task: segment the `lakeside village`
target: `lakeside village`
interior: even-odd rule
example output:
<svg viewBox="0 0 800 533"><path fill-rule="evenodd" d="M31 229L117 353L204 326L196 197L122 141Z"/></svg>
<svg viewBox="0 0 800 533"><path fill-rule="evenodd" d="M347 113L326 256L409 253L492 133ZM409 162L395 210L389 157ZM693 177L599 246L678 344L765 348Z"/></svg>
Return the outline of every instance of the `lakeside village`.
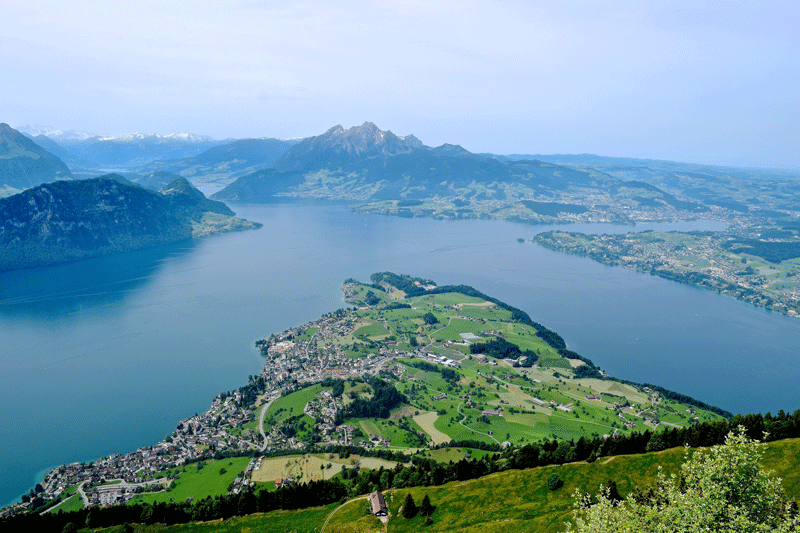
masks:
<svg viewBox="0 0 800 533"><path fill-rule="evenodd" d="M400 379L407 366L391 364L395 358L414 358L451 367L459 367L458 357L467 357L452 349L452 358L429 352L419 346L412 352L396 349L397 342L383 340L377 352L356 358L347 354L343 345L333 341L352 334L359 325L354 316L341 310L255 343L266 359L262 374L249 380L251 384L257 379L262 380L264 391L254 405L252 396L247 402L248 387L218 395L205 413L180 421L173 433L156 445L143 447L124 455L117 453L89 463L74 463L54 468L23 502L0 510L1 517L39 507L44 502L57 499L65 490L78 493L86 507L124 503L139 493L165 490L180 472L165 476L165 471L199 460L213 457L215 453L256 451L256 456L229 488L229 492L238 493L254 484L250 477L263 458L257 452L273 452L279 450L297 450L301 453L310 444L283 434L279 424L265 432L264 419L270 404L285 392L296 390L299 384L318 383L330 377L346 380L368 378L386 371ZM330 391L323 391L307 404L303 412L315 420L320 444L360 446L366 448L389 448L390 440L374 435L357 434L354 426L335 424L337 413L344 408L341 398L334 397ZM561 405L534 398L536 404L567 412L572 411L572 404ZM488 406L482 414L488 416L502 416L502 407ZM493 359L479 355L474 359L486 365L498 365ZM464 344L481 337L462 336ZM45 511L57 510L59 503ZM282 484L292 483L287 477ZM465 396L468 406L471 397ZM587 400L600 399L587 396Z"/></svg>

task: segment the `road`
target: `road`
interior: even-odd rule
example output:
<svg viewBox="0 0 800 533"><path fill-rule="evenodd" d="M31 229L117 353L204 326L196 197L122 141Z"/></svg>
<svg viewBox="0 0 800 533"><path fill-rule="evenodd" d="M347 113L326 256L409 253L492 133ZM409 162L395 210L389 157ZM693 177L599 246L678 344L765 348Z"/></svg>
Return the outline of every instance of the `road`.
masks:
<svg viewBox="0 0 800 533"><path fill-rule="evenodd" d="M365 500L369 498L368 494L347 501L336 508L329 514L320 530L320 533L324 533L326 527L329 521L336 512L343 507L351 502L364 499Z"/></svg>
<svg viewBox="0 0 800 533"><path fill-rule="evenodd" d="M264 404L264 405L261 411L259 419L259 431L262 437L263 442L260 448L262 452L267 448L267 441L266 434L264 430L264 422L265 416L271 404L275 399L274 397Z"/></svg>
<svg viewBox="0 0 800 533"><path fill-rule="evenodd" d="M463 416L462 420L459 421L459 424L463 427L475 433L487 436L493 440L498 444L501 443L491 435L487 433L480 432L462 423L468 417L460 411L460 407L464 405L463 403L457 406L457 410L459 414Z"/></svg>

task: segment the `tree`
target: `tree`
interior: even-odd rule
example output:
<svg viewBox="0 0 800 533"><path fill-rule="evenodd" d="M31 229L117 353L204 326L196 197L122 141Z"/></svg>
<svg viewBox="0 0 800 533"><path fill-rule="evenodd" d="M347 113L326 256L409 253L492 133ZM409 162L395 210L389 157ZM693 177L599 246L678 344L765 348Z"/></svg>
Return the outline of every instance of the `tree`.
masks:
<svg viewBox="0 0 800 533"><path fill-rule="evenodd" d="M667 477L660 472L655 486L632 496L617 504L610 498L608 485L598 495L598 503L593 505L576 490L575 498L577 508L573 517L574 523L567 526L567 532L579 533L680 531L685 532L702 531L756 533L796 531L800 526L800 519L785 499L780 479L772 477L761 468L764 445L747 437L741 425L738 430L728 434L725 443L693 454L682 465L680 475Z"/></svg>
<svg viewBox="0 0 800 533"><path fill-rule="evenodd" d="M552 473L548 476L547 483L548 488L550 491L554 491L558 489L563 486L563 482L560 478L556 473Z"/></svg>
<svg viewBox="0 0 800 533"><path fill-rule="evenodd" d="M424 497L422 502L419 508L419 513L423 516L430 517L434 510L434 508L431 503L428 495L426 494Z"/></svg>
<svg viewBox="0 0 800 533"><path fill-rule="evenodd" d="M430 325L435 324L439 322L437 318L434 314L430 312L426 312L422 317L426 325Z"/></svg>
<svg viewBox="0 0 800 533"><path fill-rule="evenodd" d="M407 519L413 518L418 513L418 509L411 494L409 492L405 499L403 506L402 512L402 516Z"/></svg>

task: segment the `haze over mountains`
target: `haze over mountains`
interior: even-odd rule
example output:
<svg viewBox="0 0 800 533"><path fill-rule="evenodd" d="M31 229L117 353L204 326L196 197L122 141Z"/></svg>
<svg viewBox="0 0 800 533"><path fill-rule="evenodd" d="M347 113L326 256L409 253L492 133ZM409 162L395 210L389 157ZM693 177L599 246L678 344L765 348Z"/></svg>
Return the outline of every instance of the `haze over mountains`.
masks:
<svg viewBox="0 0 800 533"><path fill-rule="evenodd" d="M320 135L300 140L259 139L217 140L190 134L152 135L136 134L113 138L61 132L29 138L4 124L0 174L0 194L6 195L53 180L102 175L113 169L132 182L157 190L180 176L197 185L221 188L214 197L220 200L261 203L307 198L345 201L361 204L364 210L409 216L407 204L451 202L441 212L425 207L412 212L413 216L497 217L541 222L551 220L540 216L587 212L586 221L628 221L625 210L660 210L658 216L699 213L719 209L779 216L791 215L800 197L797 176L777 171L726 168L662 161L604 157L592 155L518 155L475 154L455 144L428 147L413 135L400 136L368 122L348 129L338 125ZM468 204L484 206L480 210L470 209ZM609 206L623 209L609 213Z"/></svg>

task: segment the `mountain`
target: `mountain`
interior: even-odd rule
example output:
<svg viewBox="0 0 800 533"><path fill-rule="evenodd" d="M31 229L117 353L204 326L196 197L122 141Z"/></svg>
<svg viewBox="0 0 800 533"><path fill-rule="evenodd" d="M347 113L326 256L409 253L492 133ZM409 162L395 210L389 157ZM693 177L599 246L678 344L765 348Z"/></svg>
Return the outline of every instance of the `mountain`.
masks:
<svg viewBox="0 0 800 533"><path fill-rule="evenodd" d="M800 172L789 170L719 166L660 160L599 156L591 154L523 155L499 156L484 154L503 161L516 161L508 164L522 164L520 160L534 158L578 170L594 170L642 188L646 185L668 196L663 199L672 206L686 205L675 199L674 194L710 206L721 207L734 212L755 214L772 218L796 217L797 206L800 201L800 188L797 184L800 179Z"/></svg>
<svg viewBox="0 0 800 533"><path fill-rule="evenodd" d="M149 189L159 191L177 179L182 178L180 175L167 171L155 171L143 176L135 175L131 175L127 178L132 182Z"/></svg>
<svg viewBox="0 0 800 533"><path fill-rule="evenodd" d="M620 181L600 173L567 168L537 161L507 163L468 151L459 145L447 144L431 148L412 135L398 136L390 131L381 131L374 123L366 122L360 126L345 129L338 124L321 135L304 139L293 146L274 162L273 167L276 171L301 173L305 178L302 183L270 173L245 176L214 197L240 201L272 201L276 194L310 197L356 200L412 200L462 197L477 200L516 200L507 193L515 187L532 192L542 189L549 191L574 187L603 187ZM287 187L282 193L277 189L284 183Z"/></svg>
<svg viewBox="0 0 800 533"><path fill-rule="evenodd" d="M299 142L295 140L283 140L268 138L260 139L242 139L210 148L196 155L176 159L153 161L138 169L137 173L147 173L159 171L168 171L188 178L196 184L202 183L207 184L215 183L225 185L231 182L236 178L270 166L283 154Z"/></svg>
<svg viewBox="0 0 800 533"><path fill-rule="evenodd" d="M183 178L176 179L160 192L151 191L128 181L120 175L112 174L93 179L61 181L41 185L0 200L0 271L65 262L108 253L137 249L214 233L261 227L261 225L235 218L233 212L223 203L208 199Z"/></svg>
<svg viewBox="0 0 800 533"><path fill-rule="evenodd" d="M277 200L277 197L294 187L302 184L305 180L303 174L299 172L282 172L275 169L265 169L241 177L220 191L210 196L217 200L259 203L269 203Z"/></svg>
<svg viewBox="0 0 800 533"><path fill-rule="evenodd" d="M95 169L107 168L120 169L129 169L145 165L155 160L181 158L198 154L209 148L222 144L228 141L218 141L206 136L201 136L185 133L167 135L134 133L134 134L118 137L92 137L67 143L62 141L62 146L75 156L90 162Z"/></svg>
<svg viewBox="0 0 800 533"><path fill-rule="evenodd" d="M47 182L72 178L71 172L63 161L21 133L4 123L0 123L0 192L4 189L23 189L31 187Z"/></svg>
<svg viewBox="0 0 800 533"><path fill-rule="evenodd" d="M412 135L407 137L398 137L390 131L381 131L372 122L365 122L362 126L345 129L339 124L321 135L305 139L291 148L277 160L273 166L282 171L299 171L318 170L322 168L334 168L338 165L347 165L354 160L406 154L423 147L422 143Z"/></svg>
<svg viewBox="0 0 800 533"><path fill-rule="evenodd" d="M34 142L63 161L67 165L74 176L74 170L77 169L92 167L92 163L71 153L57 142L49 137L42 135L38 135L34 137L30 137Z"/></svg>
<svg viewBox="0 0 800 533"><path fill-rule="evenodd" d="M398 136L389 131L382 131L369 121L360 126L347 129L337 125L321 135L303 140L291 148L274 163L273 168L282 171L298 171L306 174L307 185L295 188L300 195L362 199L428 198L439 196L451 196L469 188L474 183L510 182L512 177L508 168L500 162L472 154L459 146L447 145L436 148L427 147L413 135Z"/></svg>
<svg viewBox="0 0 800 533"><path fill-rule="evenodd" d="M27 124L27 125L16 127L19 131L32 138L40 136L45 136L63 146L67 146L76 144L87 139L101 137L96 134L84 131L74 130L62 130L48 126Z"/></svg>

